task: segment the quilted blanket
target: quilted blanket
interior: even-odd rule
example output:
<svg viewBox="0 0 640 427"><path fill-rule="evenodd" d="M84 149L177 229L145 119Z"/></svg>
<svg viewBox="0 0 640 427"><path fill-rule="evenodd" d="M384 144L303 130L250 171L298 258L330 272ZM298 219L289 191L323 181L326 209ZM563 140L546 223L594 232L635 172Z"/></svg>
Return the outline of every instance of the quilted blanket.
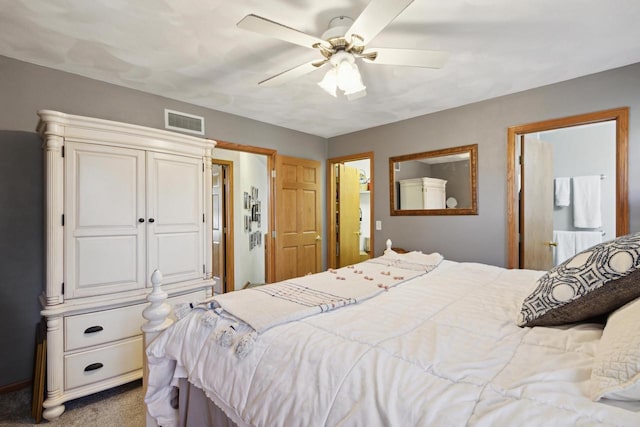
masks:
<svg viewBox="0 0 640 427"><path fill-rule="evenodd" d="M168 404L172 386L181 377L198 387L239 426L543 426L640 426L640 404L636 402L593 402L587 397L594 353L602 333L602 325L585 323L572 326L521 328L514 324L523 299L532 289L541 272L525 270L509 270L482 264L443 261L435 270L407 281L360 303L287 322L264 331L250 354L240 360L229 347L220 346L204 320L207 310L195 310L159 336L147 349L150 376L146 401L151 415L163 426L175 425L176 411Z"/></svg>
<svg viewBox="0 0 640 427"><path fill-rule="evenodd" d="M431 254L432 268L407 268L405 264L398 266L398 262L391 262L387 256L338 269L331 269L325 272L291 279L271 285L248 289L240 292L232 292L215 297L214 301L226 312L252 327L256 332L261 333L274 326L309 316L366 300L401 283L432 270L442 259L441 254ZM423 254L423 258L429 257Z"/></svg>

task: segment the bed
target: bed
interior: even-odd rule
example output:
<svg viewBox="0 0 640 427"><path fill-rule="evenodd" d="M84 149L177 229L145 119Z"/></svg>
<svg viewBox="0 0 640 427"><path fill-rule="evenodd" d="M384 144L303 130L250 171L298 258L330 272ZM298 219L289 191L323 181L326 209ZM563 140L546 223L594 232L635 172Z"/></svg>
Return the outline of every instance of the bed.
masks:
<svg viewBox="0 0 640 427"><path fill-rule="evenodd" d="M640 426L640 348L637 326L640 315L640 302L637 293L626 291L626 301L598 309L610 317L606 324L587 319L575 322L571 313L585 310L571 302L568 313L550 315L535 298L550 273L528 270L511 270L483 264L443 260L438 254L396 253L389 242L384 255L356 265L299 278L291 283L245 294L246 290L179 307L171 327L160 287L160 275L155 273L145 329L147 371L145 378L148 425L327 426L489 426L507 425ZM634 260L623 274L596 287L599 293L623 276L626 288L640 288L635 270L640 264ZM287 285L314 291L311 303L305 293L303 309L291 311L285 308L294 293ZM332 303L315 294L319 288L336 297ZM560 325L523 326L526 322L541 323L540 318ZM259 302L242 311L243 306L260 292ZM535 320L522 318L531 315L531 310L540 310ZM345 287L344 295L334 291L338 285ZM561 265L565 270L575 268L575 264ZM628 241L621 244L628 251Z"/></svg>

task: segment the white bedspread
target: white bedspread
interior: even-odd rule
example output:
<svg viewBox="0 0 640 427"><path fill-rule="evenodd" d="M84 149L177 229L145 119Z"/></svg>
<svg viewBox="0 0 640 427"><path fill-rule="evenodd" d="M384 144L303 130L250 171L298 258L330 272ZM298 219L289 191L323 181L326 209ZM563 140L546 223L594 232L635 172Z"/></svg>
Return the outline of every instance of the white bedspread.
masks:
<svg viewBox="0 0 640 427"><path fill-rule="evenodd" d="M425 274L426 270L410 270L383 263L366 261L356 265L292 279L274 284L216 296L214 300L228 313L243 321L260 334L271 327L319 313L361 302L412 278ZM437 263L443 258L437 253Z"/></svg>
<svg viewBox="0 0 640 427"><path fill-rule="evenodd" d="M444 262L434 271L401 284L363 302L290 322L264 331L250 354L240 360L230 348L220 346L212 336L212 330L201 321L206 311L196 310L159 336L148 348L150 376L146 400L151 414L164 426L174 425L176 413L168 404L172 381L183 376L200 388L240 426L448 426L640 426L640 404L595 403L587 397L592 361L602 330L601 326L593 324L550 328L518 328L515 321L523 299L541 273L527 270L508 270L481 264Z"/></svg>

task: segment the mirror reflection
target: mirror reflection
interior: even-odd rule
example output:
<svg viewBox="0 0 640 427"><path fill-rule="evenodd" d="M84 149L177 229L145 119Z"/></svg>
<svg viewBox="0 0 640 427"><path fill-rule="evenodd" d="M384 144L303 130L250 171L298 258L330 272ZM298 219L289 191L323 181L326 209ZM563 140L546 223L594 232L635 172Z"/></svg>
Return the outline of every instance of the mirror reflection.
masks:
<svg viewBox="0 0 640 427"><path fill-rule="evenodd" d="M477 162L477 144L393 157L389 158L390 182L390 203L391 215L464 215L477 214L476 178Z"/></svg>

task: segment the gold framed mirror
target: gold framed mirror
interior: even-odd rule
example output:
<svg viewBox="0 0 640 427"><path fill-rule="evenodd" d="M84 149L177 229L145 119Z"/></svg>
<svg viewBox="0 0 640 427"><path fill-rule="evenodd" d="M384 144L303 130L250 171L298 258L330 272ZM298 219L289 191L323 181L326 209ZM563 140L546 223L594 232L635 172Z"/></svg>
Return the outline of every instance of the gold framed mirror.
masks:
<svg viewBox="0 0 640 427"><path fill-rule="evenodd" d="M544 132L588 127L610 123L614 134L605 148L605 139L597 139L598 149L589 149L584 135L576 141L582 148L572 150L568 162L583 167L592 164L584 159L584 155L593 154L603 159L611 157L612 173L600 175L603 184L612 184L610 192L611 203L603 203L603 207L612 211L613 224L609 224L610 232L604 233L606 221L600 226L589 228L574 228L579 232L583 231L601 233L603 241L629 233L628 176L628 125L629 107L619 108L509 127L507 133L507 268L527 268L548 271L557 261L553 259L559 245L554 236L558 212L572 207L573 201L560 208L554 193L555 175L564 176L564 172L556 175L558 153L551 155L551 165L537 153L530 154L530 149L539 145L545 137ZM602 173L603 163L598 161L587 174L584 168L579 175L598 175ZM544 189L548 193L539 200L536 194ZM541 179L539 175L546 170L552 175ZM535 173L526 172L530 165ZM536 183L547 183L542 187ZM606 149L611 155L604 155Z"/></svg>
<svg viewBox="0 0 640 427"><path fill-rule="evenodd" d="M389 158L390 213L392 216L439 215L477 215L477 160L478 144L469 145L392 157Z"/></svg>

